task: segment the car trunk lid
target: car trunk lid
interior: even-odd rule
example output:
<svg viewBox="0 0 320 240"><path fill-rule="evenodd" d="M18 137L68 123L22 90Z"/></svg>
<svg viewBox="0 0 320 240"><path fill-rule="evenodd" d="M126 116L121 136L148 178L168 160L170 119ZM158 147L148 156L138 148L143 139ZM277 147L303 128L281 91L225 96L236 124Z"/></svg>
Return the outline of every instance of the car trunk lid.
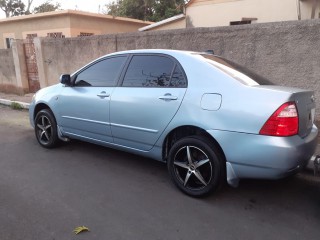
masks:
<svg viewBox="0 0 320 240"><path fill-rule="evenodd" d="M305 90L296 88L280 86L272 85L259 85L254 87L260 88L288 93L288 97L287 101L295 103L297 108L299 119L299 131L298 133L302 138L307 136L311 132L315 119L315 108L316 108L314 92L309 90Z"/></svg>
<svg viewBox="0 0 320 240"><path fill-rule="evenodd" d="M299 120L299 134L302 138L303 137L307 136L311 131L315 118L315 106L316 108L315 101L314 92L312 91L300 91L293 94L292 98L295 102L298 110Z"/></svg>

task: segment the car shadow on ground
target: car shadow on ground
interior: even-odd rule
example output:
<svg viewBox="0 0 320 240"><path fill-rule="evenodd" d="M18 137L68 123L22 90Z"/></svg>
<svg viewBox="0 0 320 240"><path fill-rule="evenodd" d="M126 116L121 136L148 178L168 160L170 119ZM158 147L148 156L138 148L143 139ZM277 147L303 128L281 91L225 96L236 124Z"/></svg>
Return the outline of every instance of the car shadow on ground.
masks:
<svg viewBox="0 0 320 240"><path fill-rule="evenodd" d="M316 201L320 202L320 177L314 176L312 171L304 170L303 171L295 175L283 179L277 180L244 179L240 181L239 187L235 188L225 185L219 190L210 196L202 199L204 201L215 202L220 200L225 200L229 198L238 198L240 197L249 198L249 202L253 205L258 202L254 198L268 200L275 199L278 201L280 196L294 200L298 196L302 194L306 197L312 198ZM71 152L76 151L88 156L86 159L90 162L94 156L94 161L99 161L104 164L110 164L114 165L132 173L137 170L140 174L144 174L146 178L156 178L155 181L169 183L173 189L176 187L171 183L167 171L166 164L155 160L128 153L88 143L75 140L70 141L72 142L62 144L61 150ZM175 194L183 194L177 189Z"/></svg>

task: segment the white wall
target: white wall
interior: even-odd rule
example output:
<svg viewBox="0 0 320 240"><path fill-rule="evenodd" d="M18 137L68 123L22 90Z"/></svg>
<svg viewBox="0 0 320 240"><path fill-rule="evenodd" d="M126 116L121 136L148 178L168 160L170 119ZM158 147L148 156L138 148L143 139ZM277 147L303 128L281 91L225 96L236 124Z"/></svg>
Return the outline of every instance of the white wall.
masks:
<svg viewBox="0 0 320 240"><path fill-rule="evenodd" d="M187 7L186 14L190 19L194 27L229 26L231 21L240 21L244 18L257 18L257 23L283 21L294 20L298 20L298 0L196 0ZM301 4L302 10L305 6L310 8L309 4Z"/></svg>

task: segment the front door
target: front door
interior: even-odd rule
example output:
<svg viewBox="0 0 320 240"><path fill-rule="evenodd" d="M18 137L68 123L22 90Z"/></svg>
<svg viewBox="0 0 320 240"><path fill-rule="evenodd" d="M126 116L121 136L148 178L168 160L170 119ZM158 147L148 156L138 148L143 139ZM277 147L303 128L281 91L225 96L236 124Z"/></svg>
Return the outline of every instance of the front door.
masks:
<svg viewBox="0 0 320 240"><path fill-rule="evenodd" d="M59 106L60 124L65 134L77 137L107 142L112 142L112 136L110 126L109 112L110 102L110 96L114 88L106 87L67 87L62 91L59 102Z"/></svg>
<svg viewBox="0 0 320 240"><path fill-rule="evenodd" d="M92 140L104 142L113 142L110 125L110 117L109 113L110 109L110 98L117 82L121 71L126 59L126 56L119 56L96 61L77 73L74 86L70 87L66 86L59 97L59 125L62 129L65 135Z"/></svg>

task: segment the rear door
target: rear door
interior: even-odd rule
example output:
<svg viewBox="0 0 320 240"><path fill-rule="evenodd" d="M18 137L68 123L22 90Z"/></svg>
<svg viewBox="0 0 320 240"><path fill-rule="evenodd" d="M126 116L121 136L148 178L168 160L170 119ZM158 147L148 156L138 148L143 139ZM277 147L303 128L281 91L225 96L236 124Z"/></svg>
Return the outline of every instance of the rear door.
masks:
<svg viewBox="0 0 320 240"><path fill-rule="evenodd" d="M187 85L187 81L184 73L181 67L174 58L164 55L133 55L123 77L123 82L121 86L116 88L113 93L110 105L110 110L111 128L114 139L114 143L131 148L147 151L151 149L164 130L176 113L180 106L186 91Z"/></svg>

